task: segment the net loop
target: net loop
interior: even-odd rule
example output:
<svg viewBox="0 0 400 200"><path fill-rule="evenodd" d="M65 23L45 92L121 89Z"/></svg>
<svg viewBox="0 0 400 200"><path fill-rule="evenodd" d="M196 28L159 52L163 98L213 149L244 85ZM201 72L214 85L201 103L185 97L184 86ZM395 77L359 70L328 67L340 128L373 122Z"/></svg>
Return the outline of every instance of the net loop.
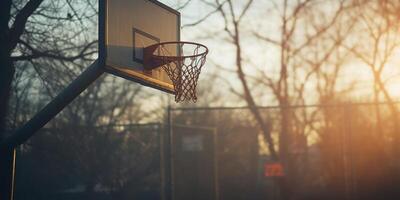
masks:
<svg viewBox="0 0 400 200"><path fill-rule="evenodd" d="M153 54L153 59L158 60L163 63L162 67L165 71L171 80L174 86L175 96L175 101L177 102L190 101L197 102L197 96L196 92L197 84L201 70L206 61L206 57L208 53L208 48L201 44L190 42L166 42L164 43L159 43ZM176 52L175 54L172 52Z"/></svg>

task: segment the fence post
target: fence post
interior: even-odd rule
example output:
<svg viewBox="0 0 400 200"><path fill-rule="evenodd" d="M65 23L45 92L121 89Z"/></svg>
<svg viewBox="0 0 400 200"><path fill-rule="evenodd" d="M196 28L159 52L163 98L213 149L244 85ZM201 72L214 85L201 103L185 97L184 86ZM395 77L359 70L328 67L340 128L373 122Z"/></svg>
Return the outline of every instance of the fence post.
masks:
<svg viewBox="0 0 400 200"><path fill-rule="evenodd" d="M172 118L171 114L172 110L170 104L167 109L167 130L164 135L163 139L164 143L164 174L165 180L164 178L165 189L164 187L165 200L172 200L172 166L171 168L172 162L172 151L171 147L172 133Z"/></svg>

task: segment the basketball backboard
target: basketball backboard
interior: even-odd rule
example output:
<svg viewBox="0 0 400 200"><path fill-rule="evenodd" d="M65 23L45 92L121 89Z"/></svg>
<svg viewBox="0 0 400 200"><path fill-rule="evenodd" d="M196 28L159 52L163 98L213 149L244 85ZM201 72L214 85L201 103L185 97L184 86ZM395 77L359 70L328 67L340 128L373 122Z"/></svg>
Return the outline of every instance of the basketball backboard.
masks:
<svg viewBox="0 0 400 200"><path fill-rule="evenodd" d="M161 42L176 41L180 41L180 13L156 0L102 0L100 7L104 8L100 10L100 26L105 26L99 29L100 53L102 56L103 62L106 66L107 71L115 75L164 91L174 93L174 86L165 71L161 68L146 71L143 67L143 48ZM102 39L104 44L101 43Z"/></svg>

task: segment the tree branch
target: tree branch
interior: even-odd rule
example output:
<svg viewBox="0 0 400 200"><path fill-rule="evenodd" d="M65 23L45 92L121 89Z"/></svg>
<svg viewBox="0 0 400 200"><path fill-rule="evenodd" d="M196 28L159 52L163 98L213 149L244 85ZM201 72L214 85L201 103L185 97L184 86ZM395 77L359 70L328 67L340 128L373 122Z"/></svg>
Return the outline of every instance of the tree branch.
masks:
<svg viewBox="0 0 400 200"><path fill-rule="evenodd" d="M28 19L39 6L42 2L44 0L30 0L21 10L17 15L13 24L10 30L10 42L8 47L7 48L7 49L10 53L16 46L20 37L23 33Z"/></svg>
<svg viewBox="0 0 400 200"><path fill-rule="evenodd" d="M77 55L71 56L66 56L59 54L62 52L53 53L55 52L47 51L41 51L37 50L30 45L26 42L19 40L19 43L23 45L33 53L30 55L28 55L14 56L10 58L14 61L16 61L31 60L44 57L49 58L66 61L70 61L71 62L78 59L83 59L87 56L89 56L97 53L97 50L89 51L88 51L93 44L94 46L97 42L97 40L91 42L84 46Z"/></svg>
<svg viewBox="0 0 400 200"><path fill-rule="evenodd" d="M239 23L247 11L250 7L253 1L254 0L249 0L246 5L245 7L242 11L237 20Z"/></svg>
<svg viewBox="0 0 400 200"><path fill-rule="evenodd" d="M204 1L202 1L208 5L213 7L214 9L214 10L206 14L205 16L198 20L192 23L183 25L182 28L191 27L191 26L195 26L203 22L209 18L209 17L218 12L222 9L222 6L228 1L225 1L221 3L217 2L217 5L211 4ZM186 2L187 3L191 2L190 1Z"/></svg>

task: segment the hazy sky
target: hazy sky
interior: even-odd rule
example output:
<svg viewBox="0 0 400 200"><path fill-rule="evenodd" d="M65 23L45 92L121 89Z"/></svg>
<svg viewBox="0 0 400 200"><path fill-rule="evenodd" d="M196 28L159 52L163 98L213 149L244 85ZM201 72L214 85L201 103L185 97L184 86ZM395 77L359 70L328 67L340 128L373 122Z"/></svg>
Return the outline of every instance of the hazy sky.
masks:
<svg viewBox="0 0 400 200"><path fill-rule="evenodd" d="M243 21L241 36L243 52L243 56L246 61L245 68L247 74L254 75L258 75L255 67L273 75L279 73L279 49L261 43L252 36L252 31L259 31L267 35L272 38L279 38L279 28L280 24L278 11L274 13L272 1L255 1ZM229 70L234 70L234 56L235 50L233 45L226 41L227 36L223 29L223 22L219 14L214 14L205 21L196 26L182 28L181 36L182 40L188 40L203 43L209 47L210 51L204 71L201 75L201 80L203 80L216 70L215 63ZM372 75L369 69L363 63L356 59L352 59L346 63L345 69L340 74L337 89L344 88L356 80L354 98L362 98L366 95L371 95L373 86ZM400 57L393 56L382 75L387 82L388 89L395 98L399 97L398 92L400 88L400 73L399 69ZM182 17L182 25L190 24L203 17L212 10L209 6L199 1L191 1L184 9L180 10ZM240 84L235 73L219 70L218 73L232 85L236 88L240 89ZM184 0L163 0L162 2L170 6L175 8L185 2ZM222 90L227 90L226 82L219 82L217 87ZM233 1L238 5L235 9L242 9L241 1ZM258 104L265 105L275 104L267 101L263 101ZM334 8L326 7L326 11L334 13ZM400 51L398 49L394 55L399 55ZM311 88L309 92L312 93L315 88ZM265 90L268 97L269 90ZM202 85L200 80L200 87Z"/></svg>

